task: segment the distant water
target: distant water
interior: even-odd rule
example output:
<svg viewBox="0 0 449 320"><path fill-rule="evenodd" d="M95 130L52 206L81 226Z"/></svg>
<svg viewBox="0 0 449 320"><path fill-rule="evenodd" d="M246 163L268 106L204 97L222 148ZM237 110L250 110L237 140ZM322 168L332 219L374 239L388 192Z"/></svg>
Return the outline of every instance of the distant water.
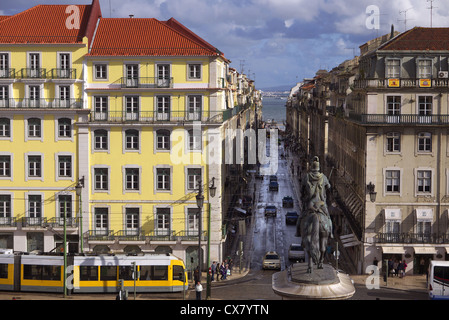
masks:
<svg viewBox="0 0 449 320"><path fill-rule="evenodd" d="M286 119L286 107L285 107L287 100L278 98L270 97L263 97L262 104L263 105L262 112L262 116L265 123L269 119L276 121L278 124L282 124Z"/></svg>

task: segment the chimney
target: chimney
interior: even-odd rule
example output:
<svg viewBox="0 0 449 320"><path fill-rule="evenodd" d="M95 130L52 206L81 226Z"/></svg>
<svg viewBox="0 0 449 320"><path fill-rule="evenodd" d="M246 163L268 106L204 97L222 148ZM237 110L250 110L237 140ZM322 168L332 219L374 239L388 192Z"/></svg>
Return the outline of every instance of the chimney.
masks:
<svg viewBox="0 0 449 320"><path fill-rule="evenodd" d="M130 13L129 18L134 18L134 16L135 15L131 14Z"/></svg>
<svg viewBox="0 0 449 320"><path fill-rule="evenodd" d="M391 30L390 39L394 37L394 26L392 23L391 28Z"/></svg>

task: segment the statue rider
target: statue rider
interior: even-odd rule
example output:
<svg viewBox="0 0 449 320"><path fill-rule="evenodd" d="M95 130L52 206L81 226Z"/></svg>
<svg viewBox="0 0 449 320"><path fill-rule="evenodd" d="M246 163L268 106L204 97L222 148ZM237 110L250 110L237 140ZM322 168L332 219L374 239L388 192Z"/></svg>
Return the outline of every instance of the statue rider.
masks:
<svg viewBox="0 0 449 320"><path fill-rule="evenodd" d="M332 223L326 202L326 190L331 187L327 177L322 173L320 173L320 168L319 157L314 156L310 171L303 176L301 187L302 213L298 219L296 227L296 237L300 237L300 231L301 221L306 214L310 211L320 212L320 220L326 230L328 230L331 237L333 239L332 230Z"/></svg>

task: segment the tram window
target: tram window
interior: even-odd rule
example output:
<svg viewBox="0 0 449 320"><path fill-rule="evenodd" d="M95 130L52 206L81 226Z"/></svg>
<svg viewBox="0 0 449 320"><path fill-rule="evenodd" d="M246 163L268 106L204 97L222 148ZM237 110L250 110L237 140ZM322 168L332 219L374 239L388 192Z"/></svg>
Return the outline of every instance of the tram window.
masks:
<svg viewBox="0 0 449 320"><path fill-rule="evenodd" d="M100 269L100 281L115 280L117 280L117 267L115 266L101 266Z"/></svg>
<svg viewBox="0 0 449 320"><path fill-rule="evenodd" d="M96 266L80 266L80 280L83 281L98 281L98 267Z"/></svg>
<svg viewBox="0 0 449 320"><path fill-rule="evenodd" d="M23 278L29 280L53 280L60 281L61 279L61 268L60 266L42 265L24 265L24 271Z"/></svg>
<svg viewBox="0 0 449 320"><path fill-rule="evenodd" d="M168 280L168 266L140 266L140 280Z"/></svg>
<svg viewBox="0 0 449 320"><path fill-rule="evenodd" d="M174 267L173 265L173 280L178 280L182 281L183 280L183 276L184 270L182 266L175 265Z"/></svg>
<svg viewBox="0 0 449 320"><path fill-rule="evenodd" d="M133 280L133 267L131 266L120 266L119 269L119 279L128 280Z"/></svg>
<svg viewBox="0 0 449 320"><path fill-rule="evenodd" d="M8 264L0 264L0 278L8 278Z"/></svg>
<svg viewBox="0 0 449 320"><path fill-rule="evenodd" d="M43 266L42 271L42 280L54 280L56 281L61 280L61 267L59 266L45 265L47 266Z"/></svg>

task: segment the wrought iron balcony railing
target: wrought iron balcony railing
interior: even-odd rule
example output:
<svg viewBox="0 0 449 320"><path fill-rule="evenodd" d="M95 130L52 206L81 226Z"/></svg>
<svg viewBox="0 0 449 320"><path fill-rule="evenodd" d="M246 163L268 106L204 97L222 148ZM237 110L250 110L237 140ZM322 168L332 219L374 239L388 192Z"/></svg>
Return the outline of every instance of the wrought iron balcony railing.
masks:
<svg viewBox="0 0 449 320"><path fill-rule="evenodd" d="M188 122L199 121L213 123L220 123L224 121L226 113L225 111L207 111L199 112L177 111L164 112L152 111L138 111L134 112L120 111L116 111L100 112L93 110L90 117L90 121L120 122L130 121L150 123L169 122Z"/></svg>
<svg viewBox="0 0 449 320"><path fill-rule="evenodd" d="M157 77L121 77L118 82L120 83L121 88L172 88L173 84L173 77L161 79Z"/></svg>
<svg viewBox="0 0 449 320"><path fill-rule="evenodd" d="M387 243L410 244L440 244L444 243L445 244L449 243L449 239L448 234L424 233L377 233L376 240L377 243Z"/></svg>
<svg viewBox="0 0 449 320"><path fill-rule="evenodd" d="M430 79L408 78L392 79L379 78L375 79L362 79L354 80L353 85L353 89L387 89L410 88L449 88L449 79Z"/></svg>
<svg viewBox="0 0 449 320"><path fill-rule="evenodd" d="M72 68L63 69L59 68L53 68L50 73L51 79L76 79L76 69Z"/></svg>
<svg viewBox="0 0 449 320"><path fill-rule="evenodd" d="M7 99L0 99L0 108L51 108L74 109L78 109L82 108L83 104L83 100L79 99L54 99L50 100L44 99L35 99L25 98L18 101L12 98Z"/></svg>
<svg viewBox="0 0 449 320"><path fill-rule="evenodd" d="M24 78L30 78L45 79L46 77L46 69L44 68L22 68L20 71L18 76L23 79Z"/></svg>
<svg viewBox="0 0 449 320"><path fill-rule="evenodd" d="M367 124L380 125L384 124L388 125L392 124L415 125L449 125L449 115L429 115L407 114L399 114L395 115L387 114L358 114L350 112L349 115L349 119L357 122L363 124Z"/></svg>
<svg viewBox="0 0 449 320"><path fill-rule="evenodd" d="M15 68L9 68L1 69L0 67L0 78L14 78L15 76Z"/></svg>

